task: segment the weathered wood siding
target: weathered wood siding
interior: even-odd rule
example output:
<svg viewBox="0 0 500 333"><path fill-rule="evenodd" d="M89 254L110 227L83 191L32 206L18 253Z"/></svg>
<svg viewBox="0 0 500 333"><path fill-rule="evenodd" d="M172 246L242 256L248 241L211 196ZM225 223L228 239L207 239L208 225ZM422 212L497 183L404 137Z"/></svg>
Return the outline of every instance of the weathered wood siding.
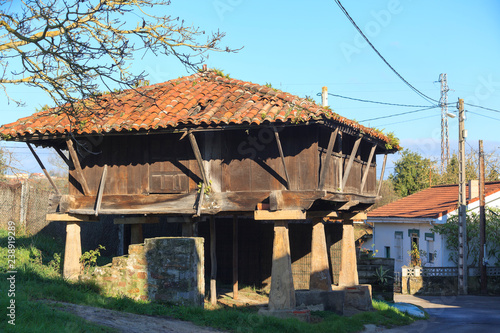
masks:
<svg viewBox="0 0 500 333"><path fill-rule="evenodd" d="M97 194L104 164L109 166L103 195L174 194L184 194L197 192L202 177L189 140L180 133L148 135L119 135L79 139L77 145L84 176L85 176L92 196ZM279 152L274 132L271 128L255 129L195 132L194 135L199 146L207 176L211 183L212 190L216 192L254 192L278 190L286 190L287 184L284 167ZM332 129L317 125L309 126L294 126L283 128L278 131L290 180L290 191L309 191L318 189L320 173L325 162L328 143ZM344 135L336 140L325 181L324 190L338 192L341 186L341 175L346 169L355 138L348 135ZM370 143L362 141L343 192L360 193L361 181L371 147ZM376 176L374 159L370 168L365 188L364 194L373 195L375 191ZM70 170L70 194L82 195L80 186Z"/></svg>

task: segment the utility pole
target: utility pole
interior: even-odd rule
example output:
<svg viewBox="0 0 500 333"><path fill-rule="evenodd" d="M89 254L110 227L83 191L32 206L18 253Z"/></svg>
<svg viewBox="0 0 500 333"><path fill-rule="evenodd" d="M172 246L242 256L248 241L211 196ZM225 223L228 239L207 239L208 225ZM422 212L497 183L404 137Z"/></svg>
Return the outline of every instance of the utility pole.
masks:
<svg viewBox="0 0 500 333"><path fill-rule="evenodd" d="M322 89L322 106L327 107L328 105L328 88L325 86L323 86Z"/></svg>
<svg viewBox="0 0 500 333"><path fill-rule="evenodd" d="M480 213L480 251L479 255L480 275L480 290L483 295L487 294L487 275L485 262L486 246L485 242L486 234L485 204L485 169L484 160L483 141L479 139L479 197L480 205L479 209Z"/></svg>
<svg viewBox="0 0 500 333"><path fill-rule="evenodd" d="M459 206L458 208L459 218L459 239L458 276L458 293L466 295L467 293L467 280L468 276L467 263L467 240L466 217L466 199L465 150L465 140L467 133L464 127L465 114L464 105L464 100L460 98L458 102L459 120L459 198L458 202Z"/></svg>
<svg viewBox="0 0 500 333"><path fill-rule="evenodd" d="M447 94L449 90L447 83L447 73L442 73L439 77L439 81L441 84L441 95L440 99L441 111L441 172L444 172L447 165L450 157L449 148L448 118L447 116L448 112L448 98Z"/></svg>

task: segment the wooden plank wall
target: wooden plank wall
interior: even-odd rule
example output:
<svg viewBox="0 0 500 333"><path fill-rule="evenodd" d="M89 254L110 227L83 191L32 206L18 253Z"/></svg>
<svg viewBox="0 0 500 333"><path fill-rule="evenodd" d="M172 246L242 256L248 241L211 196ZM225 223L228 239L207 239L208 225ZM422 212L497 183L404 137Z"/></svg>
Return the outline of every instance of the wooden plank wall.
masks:
<svg viewBox="0 0 500 333"><path fill-rule="evenodd" d="M154 193L191 193L198 190L198 184L202 181L199 169L189 141L177 134L137 135L117 135L91 139L90 149L96 154L89 154L80 149L84 156L80 161L92 195L96 195L104 164L108 164L108 173L104 195L132 195ZM208 178L212 181L212 190L224 192L286 190L287 181L272 128L262 128L245 131L236 131L198 132L194 134L200 148ZM291 190L317 190L321 165L324 161L331 129L317 125L288 127L278 131L290 180ZM342 140L337 140L332 155L324 189L336 192L340 187L338 173L339 166L343 165L344 172L355 138L345 134ZM350 176L346 185L345 192L359 193L364 166L362 160L367 161L370 143L362 142L358 156L353 165ZM365 194L375 194L375 163L372 163L365 189ZM82 196L78 183L71 178L70 194ZM78 139L81 144L86 139Z"/></svg>

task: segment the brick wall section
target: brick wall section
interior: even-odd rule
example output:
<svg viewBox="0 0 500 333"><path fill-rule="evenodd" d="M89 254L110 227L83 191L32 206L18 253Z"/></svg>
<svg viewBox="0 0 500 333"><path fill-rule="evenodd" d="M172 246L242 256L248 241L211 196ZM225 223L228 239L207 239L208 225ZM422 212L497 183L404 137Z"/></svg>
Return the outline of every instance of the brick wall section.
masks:
<svg viewBox="0 0 500 333"><path fill-rule="evenodd" d="M102 267L97 267L91 276L82 276L81 280L94 280L107 294L115 296L125 296L137 300L148 300L166 302L185 305L203 306L204 302L205 285L204 274L204 239L200 237L185 238L181 237L161 237L157 238L146 239L144 244L129 245L129 255L112 258L112 263Z"/></svg>

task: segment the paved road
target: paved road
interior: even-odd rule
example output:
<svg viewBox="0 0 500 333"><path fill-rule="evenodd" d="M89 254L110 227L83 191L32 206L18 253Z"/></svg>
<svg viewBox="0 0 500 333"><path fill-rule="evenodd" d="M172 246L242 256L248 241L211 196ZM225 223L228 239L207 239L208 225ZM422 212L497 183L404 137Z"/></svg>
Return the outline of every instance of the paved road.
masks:
<svg viewBox="0 0 500 333"><path fill-rule="evenodd" d="M456 333L469 332L480 333L484 332L491 333L500 332L500 297L482 296L421 296L395 295L395 301L414 304L423 307L430 315L431 319L416 322L411 325L383 331L389 333L411 333L415 332L430 333Z"/></svg>

